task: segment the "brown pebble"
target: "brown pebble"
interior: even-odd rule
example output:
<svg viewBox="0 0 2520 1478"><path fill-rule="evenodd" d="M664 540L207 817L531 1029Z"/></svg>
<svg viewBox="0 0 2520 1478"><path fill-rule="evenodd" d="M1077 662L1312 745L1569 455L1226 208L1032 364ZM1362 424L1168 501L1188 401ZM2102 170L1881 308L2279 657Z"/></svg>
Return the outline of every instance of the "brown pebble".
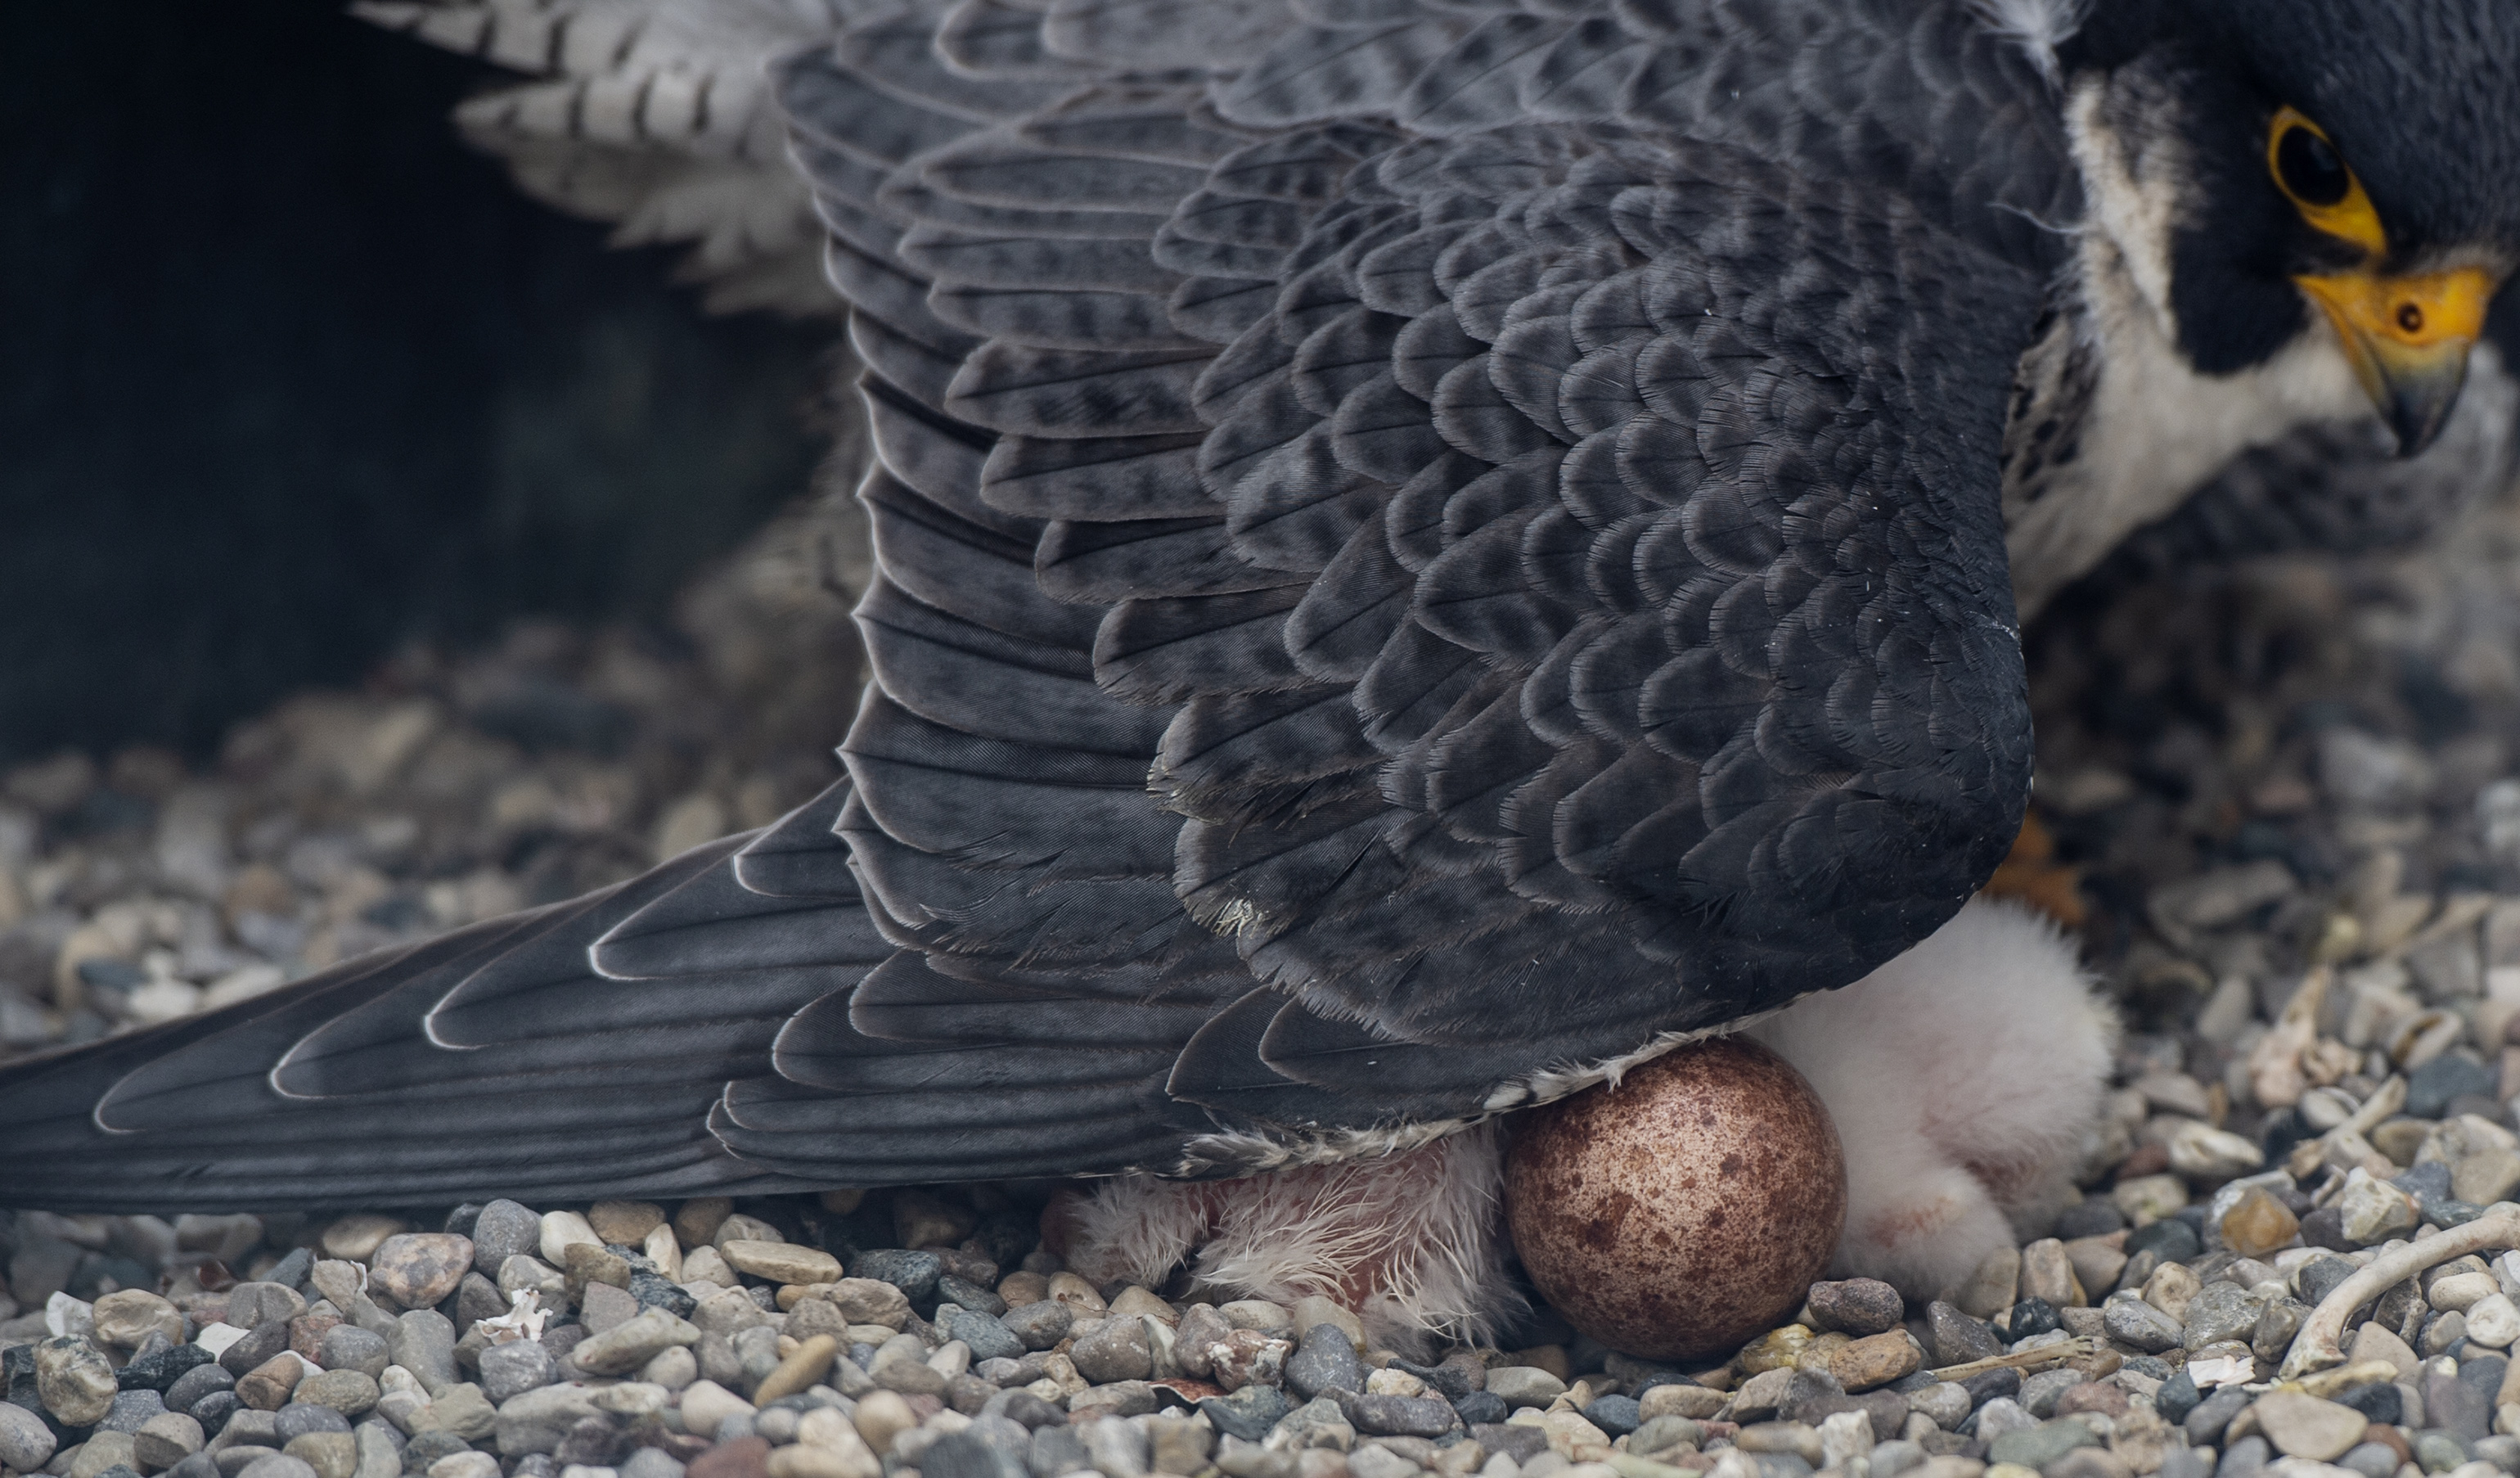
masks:
<svg viewBox="0 0 2520 1478"><path fill-rule="evenodd" d="M563 1269L566 1285L572 1294L580 1293L589 1282L609 1284L617 1288L627 1289L633 1270L627 1260L595 1243L569 1243L563 1250Z"/></svg>
<svg viewBox="0 0 2520 1478"><path fill-rule="evenodd" d="M1860 1393L1896 1381L1914 1371L1921 1363L1921 1352L1903 1328L1856 1340L1827 1356L1827 1367L1848 1393Z"/></svg>
<svg viewBox="0 0 2520 1478"><path fill-rule="evenodd" d="M432 1308L453 1292L473 1262L473 1243L465 1236L447 1233L397 1234L384 1239L374 1251L371 1267L373 1277L385 1293L405 1309Z"/></svg>
<svg viewBox="0 0 2520 1478"><path fill-rule="evenodd" d="M839 1349L838 1341L830 1334L817 1334L806 1339L762 1379L751 1398L756 1407L765 1407L774 1401L805 1391L822 1379L831 1368Z"/></svg>
<svg viewBox="0 0 2520 1478"><path fill-rule="evenodd" d="M1813 1284L1808 1300L1812 1312L1823 1330L1839 1330L1858 1337L1879 1334L1900 1327L1904 1315L1904 1299L1893 1286L1877 1279L1858 1278Z"/></svg>
<svg viewBox="0 0 2520 1478"><path fill-rule="evenodd" d="M238 1399L247 1407L260 1410L276 1411L287 1403L305 1373L305 1363L294 1352L283 1351L258 1365L238 1380L235 1389Z"/></svg>
<svg viewBox="0 0 2520 1478"><path fill-rule="evenodd" d="M2057 1398L2054 1414L2059 1416L2088 1411L2103 1413L2114 1418L2126 1415L2130 1407L2129 1395L2124 1389L2107 1381L2092 1381L2069 1388Z"/></svg>
<svg viewBox="0 0 2520 1478"><path fill-rule="evenodd" d="M772 1445L765 1439L755 1436L743 1438L714 1448L691 1461L686 1468L686 1478L767 1478L767 1463Z"/></svg>
<svg viewBox="0 0 2520 1478"><path fill-rule="evenodd" d="M608 1244L640 1246L652 1230L665 1222L661 1207L647 1201L601 1201L591 1206L587 1214L590 1225L600 1239Z"/></svg>
<svg viewBox="0 0 2520 1478"><path fill-rule="evenodd" d="M2118 1181L2161 1174L2169 1169L2169 1155L2166 1143L2153 1142L2138 1145L2116 1167L2115 1178Z"/></svg>
<svg viewBox="0 0 2520 1478"><path fill-rule="evenodd" d="M319 1349L324 1334L345 1322L338 1315L327 1312L311 1312L290 1320L290 1349L311 1363L320 1363Z"/></svg>
<svg viewBox="0 0 2520 1478"><path fill-rule="evenodd" d="M675 1213L673 1224L678 1241L687 1249L708 1245L724 1223L733 1213L733 1201L725 1197L704 1197L684 1202Z"/></svg>
<svg viewBox="0 0 2520 1478"><path fill-rule="evenodd" d="M1803 1077L1767 1047L1739 1037L1686 1045L1628 1073L1618 1086L1598 1086L1517 1116L1508 1161L1506 1201L1514 1243L1539 1291L1578 1329L1614 1348L1644 1359L1669 1359L1729 1350L1793 1313L1835 1247L1843 1224L1847 1194L1843 1151L1825 1109Z"/></svg>
<svg viewBox="0 0 2520 1478"><path fill-rule="evenodd" d="M2290 1244L2300 1225L2295 1214L2265 1187L2250 1186L2222 1221L2221 1229L2226 1246L2242 1257L2263 1258Z"/></svg>

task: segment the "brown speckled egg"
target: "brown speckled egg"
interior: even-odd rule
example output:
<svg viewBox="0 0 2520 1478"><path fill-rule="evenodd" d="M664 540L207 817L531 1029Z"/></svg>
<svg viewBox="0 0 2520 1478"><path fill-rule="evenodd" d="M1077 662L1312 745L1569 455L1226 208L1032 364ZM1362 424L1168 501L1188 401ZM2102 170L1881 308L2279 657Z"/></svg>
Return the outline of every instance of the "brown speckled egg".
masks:
<svg viewBox="0 0 2520 1478"><path fill-rule="evenodd" d="M1630 1355L1663 1360L1724 1354L1791 1315L1828 1262L1841 1231L1848 1198L1840 1141L1823 1105L1797 1070L1763 1045L1735 1036L1684 1046L1628 1073L1618 1087L1598 1086L1514 1117L1505 1188L1512 1239L1536 1287L1578 1330Z"/></svg>

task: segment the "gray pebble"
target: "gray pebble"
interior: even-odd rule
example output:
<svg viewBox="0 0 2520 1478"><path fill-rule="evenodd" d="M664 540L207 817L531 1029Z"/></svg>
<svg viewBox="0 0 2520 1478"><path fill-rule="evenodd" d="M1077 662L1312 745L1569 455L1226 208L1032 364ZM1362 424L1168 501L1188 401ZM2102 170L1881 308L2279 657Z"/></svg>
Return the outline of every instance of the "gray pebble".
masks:
<svg viewBox="0 0 2520 1478"><path fill-rule="evenodd" d="M404 1313L396 1319L394 1332L386 1337L390 1362L411 1371L432 1398L458 1382L454 1359L455 1336L452 1322L433 1310L415 1310Z"/></svg>
<svg viewBox="0 0 2520 1478"><path fill-rule="evenodd" d="M1056 1478L1059 1475L1091 1468L1091 1462L1083 1437L1076 1427L1061 1423L1035 1427L1028 1445L1027 1467L1034 1478Z"/></svg>
<svg viewBox="0 0 2520 1478"><path fill-rule="evenodd" d="M2030 1430L2039 1424L2039 1420L2010 1398L1998 1397L1984 1404L1974 1415L1974 1434L1979 1440L1991 1443L1998 1438L2012 1433Z"/></svg>
<svg viewBox="0 0 2520 1478"><path fill-rule="evenodd" d="M274 1453L253 1459L241 1468L238 1478L318 1478L312 1465L298 1458Z"/></svg>
<svg viewBox="0 0 2520 1478"><path fill-rule="evenodd" d="M1438 1398L1339 1394L1340 1409L1359 1431L1383 1436L1409 1436L1430 1438L1441 1436L1459 1424L1459 1417L1450 1403Z"/></svg>
<svg viewBox="0 0 2520 1478"><path fill-rule="evenodd" d="M264 1280L294 1292L301 1289L307 1280L315 1258L312 1248L299 1247L293 1249L280 1259L264 1275ZM299 1312L303 1312L302 1301Z"/></svg>
<svg viewBox="0 0 2520 1478"><path fill-rule="evenodd" d="M1346 1334L1331 1323L1322 1322L1306 1332L1283 1367L1283 1379L1286 1387L1307 1401L1330 1391L1361 1391L1364 1383L1363 1365Z"/></svg>
<svg viewBox="0 0 2520 1478"><path fill-rule="evenodd" d="M2010 1462L2033 1468L2046 1469L2076 1449L2097 1445L2100 1438L2085 1423L2068 1418L2047 1421L2030 1430L2010 1432L1991 1441L1988 1456L1991 1463Z"/></svg>
<svg viewBox="0 0 2520 1478"><path fill-rule="evenodd" d="M1020 1455L1008 1461L986 1437L977 1430L967 1430L945 1435L931 1444L920 1459L919 1469L923 1478L1020 1478L1024 1470Z"/></svg>
<svg viewBox="0 0 2520 1478"><path fill-rule="evenodd" d="M241 1377L290 1347L290 1328L286 1319L271 1319L253 1326L243 1336L232 1343L221 1353L218 1363L232 1374Z"/></svg>
<svg viewBox="0 0 2520 1478"><path fill-rule="evenodd" d="M1282 1393L1275 1387L1253 1383L1225 1396L1201 1399L1199 1409L1218 1431L1243 1440L1257 1442L1263 1440L1290 1409Z"/></svg>
<svg viewBox="0 0 2520 1478"><path fill-rule="evenodd" d="M2188 1414L2182 1425L2191 1445L2212 1446L2220 1442L2226 1428L2254 1398L2239 1386L2225 1386L2204 1397Z"/></svg>
<svg viewBox="0 0 2520 1478"><path fill-rule="evenodd" d="M685 1465L660 1450L652 1447L641 1447L618 1467L619 1478L683 1478Z"/></svg>
<svg viewBox="0 0 2520 1478"><path fill-rule="evenodd" d="M1026 1350L1043 1351L1051 1349L1067 1336L1074 1322L1074 1312L1070 1306L1054 1300L1044 1300L1007 1311L1000 1318L1002 1325L1013 1334Z"/></svg>
<svg viewBox="0 0 2520 1478"><path fill-rule="evenodd" d="M242 1401L232 1389L220 1389L204 1395L184 1409L208 1434L221 1433L243 1408Z"/></svg>
<svg viewBox="0 0 2520 1478"><path fill-rule="evenodd" d="M313 1433L347 1433L352 1430L348 1419L340 1412L330 1408L301 1402L293 1402L284 1406L275 1414L275 1432L284 1447L296 1437Z"/></svg>
<svg viewBox="0 0 2520 1478"><path fill-rule="evenodd" d="M1104 1318L1094 1331L1076 1339L1068 1355L1080 1376L1095 1384L1148 1379L1152 1369L1151 1347L1142 1319L1134 1317Z"/></svg>
<svg viewBox="0 0 2520 1478"><path fill-rule="evenodd" d="M974 1361L994 1359L1017 1359L1028 1349L1025 1342L997 1318L981 1312L966 1309L953 1314L942 1325L949 1338L962 1340L968 1346Z"/></svg>
<svg viewBox="0 0 2520 1478"><path fill-rule="evenodd" d="M968 1311L974 1311L992 1317L1004 1313L1008 1307L1005 1300L988 1288L955 1275L951 1271L940 1273L936 1285L936 1296L940 1302L949 1302Z"/></svg>
<svg viewBox="0 0 2520 1478"><path fill-rule="evenodd" d="M0 1464L22 1473L34 1471L44 1466L58 1447L57 1439L41 1417L20 1406L0 1403Z"/></svg>
<svg viewBox="0 0 2520 1478"><path fill-rule="evenodd" d="M1988 1326L1948 1303L1936 1301L1928 1305L1926 1316L1931 1363L1937 1366L1949 1366L2001 1356L2005 1352Z"/></svg>
<svg viewBox="0 0 2520 1478"><path fill-rule="evenodd" d="M942 1272L942 1261L932 1252L882 1249L862 1254L849 1269L851 1275L888 1283L899 1289L913 1304L925 1304L935 1295L937 1280Z"/></svg>
<svg viewBox="0 0 2520 1478"><path fill-rule="evenodd" d="M476 1270L495 1279L506 1259L512 1256L538 1256L540 1247L540 1215L512 1200L498 1199L482 1207L471 1234L474 1250L473 1265Z"/></svg>
<svg viewBox="0 0 2520 1478"><path fill-rule="evenodd" d="M165 1413L166 1409L161 1393L150 1390L120 1390L113 1399L106 1415L95 1424L98 1430L135 1434L150 1418Z"/></svg>
<svg viewBox="0 0 2520 1478"><path fill-rule="evenodd" d="M344 1323L326 1331L318 1342L317 1363L328 1370L356 1370L374 1379L380 1378L390 1362L386 1340L371 1330Z"/></svg>
<svg viewBox="0 0 2520 1478"><path fill-rule="evenodd" d="M2191 1353L2213 1344L2250 1338L2265 1308L2265 1302L2241 1286L2228 1282L2208 1283L2189 1303L2184 1313L2182 1344ZM2117 1329L2111 1325L2110 1334L2117 1335Z"/></svg>
<svg viewBox="0 0 2520 1478"><path fill-rule="evenodd" d="M2178 1321L2139 1299L2118 1298L2105 1305L2103 1311L2103 1327L2110 1337L2148 1353L2156 1353L2182 1346L2182 1330Z"/></svg>
<svg viewBox="0 0 2520 1478"><path fill-rule="evenodd" d="M2054 1415L2056 1403L2066 1391L2088 1379L2082 1372L2071 1369L2058 1369L2025 1377L2016 1400L2025 1410L2043 1421Z"/></svg>
<svg viewBox="0 0 2520 1478"><path fill-rule="evenodd" d="M526 1339L486 1347L478 1355L478 1382L486 1398L497 1406L516 1396L552 1383L557 1375L557 1364L541 1344Z"/></svg>
<svg viewBox="0 0 2520 1478"><path fill-rule="evenodd" d="M2335 1460L2337 1465L2361 1474L2364 1478L2389 1478L2395 1473L2399 1460L2395 1450L2374 1441L2359 1445Z"/></svg>
<svg viewBox="0 0 2520 1478"><path fill-rule="evenodd" d="M229 1290L226 1322L239 1327L250 1329L274 1320L285 1322L303 1314L307 1308L306 1300L292 1287L268 1280L241 1282Z"/></svg>
<svg viewBox="0 0 2520 1478"><path fill-rule="evenodd" d="M2492 1397L2458 1378L2456 1374L2428 1371L2421 1377L2420 1389L2427 1425L2451 1431L2471 1442L2488 1435L2495 1413Z"/></svg>

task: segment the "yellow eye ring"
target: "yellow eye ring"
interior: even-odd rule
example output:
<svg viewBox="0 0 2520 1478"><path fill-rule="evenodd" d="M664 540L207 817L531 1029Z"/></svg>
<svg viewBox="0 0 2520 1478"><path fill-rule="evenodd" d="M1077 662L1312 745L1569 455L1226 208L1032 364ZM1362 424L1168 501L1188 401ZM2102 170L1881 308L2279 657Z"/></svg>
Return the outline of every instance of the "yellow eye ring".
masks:
<svg viewBox="0 0 2520 1478"><path fill-rule="evenodd" d="M2383 257L2388 252L2387 234L2365 190L2323 130L2297 110L2287 106L2277 113L2269 130L2267 163L2274 182L2312 227L2361 248L2371 258Z"/></svg>

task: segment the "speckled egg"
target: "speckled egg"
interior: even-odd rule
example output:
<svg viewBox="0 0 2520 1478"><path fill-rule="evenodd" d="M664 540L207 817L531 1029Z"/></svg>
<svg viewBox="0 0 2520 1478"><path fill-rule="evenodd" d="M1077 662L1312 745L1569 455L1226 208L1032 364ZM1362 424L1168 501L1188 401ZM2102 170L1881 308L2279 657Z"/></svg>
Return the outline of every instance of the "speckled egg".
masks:
<svg viewBox="0 0 2520 1478"><path fill-rule="evenodd" d="M1848 1201L1845 1166L1838 1135L1822 1102L1798 1071L1764 1045L1737 1036L1684 1046L1626 1074L1617 1087L1599 1086L1514 1117L1505 1183L1510 1230L1525 1269L1542 1295L1582 1332L1630 1355L1664 1360L1725 1354L1791 1315L1826 1266L1839 1237Z"/></svg>

